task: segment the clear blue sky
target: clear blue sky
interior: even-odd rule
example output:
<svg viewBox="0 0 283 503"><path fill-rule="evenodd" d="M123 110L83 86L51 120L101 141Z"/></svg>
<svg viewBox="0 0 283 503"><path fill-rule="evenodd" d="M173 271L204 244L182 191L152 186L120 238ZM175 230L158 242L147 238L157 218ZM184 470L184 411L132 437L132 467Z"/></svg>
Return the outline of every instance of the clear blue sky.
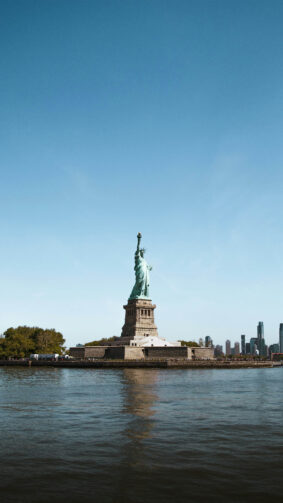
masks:
<svg viewBox="0 0 283 503"><path fill-rule="evenodd" d="M264 320L267 343L277 342L279 322L283 322L283 162L282 136L283 116L283 2L275 0L151 0L147 1L41 0L0 0L0 48L1 54L0 111L1 179L0 187L1 249L0 331L21 324L55 328L63 332L68 345L120 334L126 302L134 282L133 259L138 231L142 232L148 261L153 267L151 278L151 298L157 304L156 317L160 335L172 339L196 339L209 334L216 343L239 340L241 333L255 337L257 321Z"/></svg>

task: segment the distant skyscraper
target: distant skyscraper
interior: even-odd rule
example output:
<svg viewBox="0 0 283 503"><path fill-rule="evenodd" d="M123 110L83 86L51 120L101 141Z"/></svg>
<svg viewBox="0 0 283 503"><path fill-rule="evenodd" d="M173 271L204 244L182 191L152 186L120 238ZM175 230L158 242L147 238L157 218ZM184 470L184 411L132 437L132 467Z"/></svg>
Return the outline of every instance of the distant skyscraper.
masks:
<svg viewBox="0 0 283 503"><path fill-rule="evenodd" d="M210 336L208 334L205 338L205 347L213 347L213 342Z"/></svg>
<svg viewBox="0 0 283 503"><path fill-rule="evenodd" d="M216 345L214 351L214 356L223 356L223 346L221 345Z"/></svg>
<svg viewBox="0 0 283 503"><path fill-rule="evenodd" d="M259 341L264 338L264 323L260 321L258 324L257 329L257 335L258 341Z"/></svg>
<svg viewBox="0 0 283 503"><path fill-rule="evenodd" d="M250 341L250 353L251 355L255 355L257 350L257 340L258 342L257 338L251 338Z"/></svg>
<svg viewBox="0 0 283 503"><path fill-rule="evenodd" d="M279 330L279 349L280 353L283 353L283 323L280 323Z"/></svg>
<svg viewBox="0 0 283 503"><path fill-rule="evenodd" d="M199 338L199 346L202 347L204 346L204 343L203 338Z"/></svg>
<svg viewBox="0 0 283 503"><path fill-rule="evenodd" d="M259 355L262 356L266 356L266 349L264 337L264 326L263 322L260 321L258 324L257 329L257 340L258 340L257 344L259 351Z"/></svg>
<svg viewBox="0 0 283 503"><path fill-rule="evenodd" d="M273 344L269 346L269 355L271 356L272 353L278 353L279 351L279 344Z"/></svg>
<svg viewBox="0 0 283 503"><path fill-rule="evenodd" d="M231 353L231 342L230 340L226 340L226 356L229 356Z"/></svg>
<svg viewBox="0 0 283 503"><path fill-rule="evenodd" d="M251 343L246 343L245 348L245 350L246 354L250 354L251 353L250 344Z"/></svg>
<svg viewBox="0 0 283 503"><path fill-rule="evenodd" d="M243 355L246 354L246 350L245 335L243 335L245 334L241 335L241 352Z"/></svg>
<svg viewBox="0 0 283 503"><path fill-rule="evenodd" d="M235 342L234 347L234 353L235 355L239 355L240 353L240 344L239 342Z"/></svg>

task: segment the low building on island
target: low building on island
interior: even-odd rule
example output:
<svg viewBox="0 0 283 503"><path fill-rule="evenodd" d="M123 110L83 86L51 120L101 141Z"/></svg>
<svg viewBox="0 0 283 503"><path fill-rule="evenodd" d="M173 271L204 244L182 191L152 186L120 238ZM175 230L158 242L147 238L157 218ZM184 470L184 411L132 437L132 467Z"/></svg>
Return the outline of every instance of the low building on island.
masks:
<svg viewBox="0 0 283 503"><path fill-rule="evenodd" d="M70 356L76 359L96 360L97 359L123 359L127 360L148 359L159 359L178 358L192 360L209 360L214 359L212 348L200 347L174 346L143 346L137 347L129 345L120 345L116 346L94 346L74 347L70 348Z"/></svg>
<svg viewBox="0 0 283 503"><path fill-rule="evenodd" d="M100 346L94 346L74 347L70 348L70 357L81 359L96 359L100 358L113 359L124 359L131 360L153 358L161 358L204 359L214 359L214 352L213 348L205 347L192 347L182 346L180 341L170 342L163 338L159 337L156 325L154 319L154 311L156 307L152 302L149 296L149 273L151 268L147 263L144 257L145 250L140 248L141 234L139 233L137 237L138 241L135 256L135 270L136 280L127 304L123 306L125 310L125 322L123 327L121 336L110 342Z"/></svg>

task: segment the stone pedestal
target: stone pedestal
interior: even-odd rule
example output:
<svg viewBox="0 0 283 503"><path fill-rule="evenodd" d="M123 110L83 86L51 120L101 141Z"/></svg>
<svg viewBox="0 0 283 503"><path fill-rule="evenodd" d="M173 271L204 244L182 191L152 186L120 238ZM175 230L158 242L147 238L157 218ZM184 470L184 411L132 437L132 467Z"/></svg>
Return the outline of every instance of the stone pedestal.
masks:
<svg viewBox="0 0 283 503"><path fill-rule="evenodd" d="M158 337L157 327L154 322L154 310L156 307L156 305L152 304L151 300L139 299L128 300L128 304L123 306L125 310L125 323L122 329L121 339L121 343L126 344L124 345L130 344L130 340L136 337L141 338L152 336Z"/></svg>

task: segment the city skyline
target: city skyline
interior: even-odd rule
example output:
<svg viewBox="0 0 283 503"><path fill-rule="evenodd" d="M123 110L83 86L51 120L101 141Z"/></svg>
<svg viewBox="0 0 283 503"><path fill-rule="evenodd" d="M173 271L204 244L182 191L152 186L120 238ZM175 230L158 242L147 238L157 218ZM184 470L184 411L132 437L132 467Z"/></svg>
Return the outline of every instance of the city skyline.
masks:
<svg viewBox="0 0 283 503"><path fill-rule="evenodd" d="M248 339L245 334L241 334L240 338L233 341L229 338L225 340L225 345L222 345L215 341L208 335L203 338L200 338L198 342L200 346L213 347L215 351L215 356L222 356L223 354L227 356L232 355L256 355L264 357L268 357L273 353L283 353L283 323L279 323L279 333L277 337L277 341L275 342L276 336L271 344L265 341L264 332L264 321L259 321L256 329L257 337L251 337L247 343Z"/></svg>
<svg viewBox="0 0 283 503"><path fill-rule="evenodd" d="M264 336L264 322L259 321L257 325L257 337L251 337L250 342L246 342L246 335L244 334L241 335L241 342L235 341L232 349L231 340L227 339L225 342L225 355L235 354L248 355L270 356L271 353L283 353L283 323L279 323L279 333L277 338L277 342L273 341L272 344L266 342Z"/></svg>

